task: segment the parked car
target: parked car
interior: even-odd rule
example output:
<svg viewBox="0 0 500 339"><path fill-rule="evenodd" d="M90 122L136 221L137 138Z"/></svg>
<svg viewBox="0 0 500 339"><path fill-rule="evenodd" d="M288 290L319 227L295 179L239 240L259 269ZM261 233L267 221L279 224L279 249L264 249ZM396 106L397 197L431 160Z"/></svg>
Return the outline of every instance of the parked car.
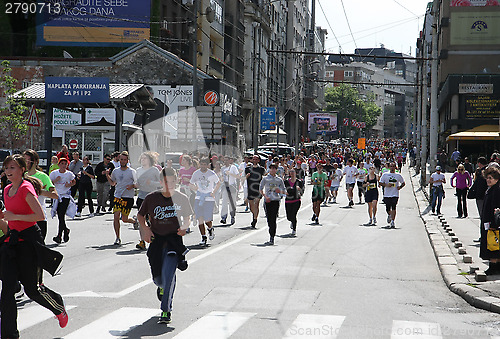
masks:
<svg viewBox="0 0 500 339"><path fill-rule="evenodd" d="M39 156L40 160L39 161L39 166L45 169L47 165L47 157L46 159L47 154L47 150L38 150L37 152ZM52 151L52 156L58 155L56 151ZM50 159L49 161L49 167L50 165Z"/></svg>

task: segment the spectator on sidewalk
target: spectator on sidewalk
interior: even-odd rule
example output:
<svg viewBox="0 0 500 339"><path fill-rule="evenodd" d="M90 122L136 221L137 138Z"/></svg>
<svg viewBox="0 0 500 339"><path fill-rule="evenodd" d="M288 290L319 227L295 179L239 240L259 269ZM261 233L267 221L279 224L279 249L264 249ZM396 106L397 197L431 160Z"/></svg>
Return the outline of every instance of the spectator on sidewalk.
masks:
<svg viewBox="0 0 500 339"><path fill-rule="evenodd" d="M461 158L461 154L458 149L455 148L455 149L451 156L452 166L456 166L458 165Z"/></svg>
<svg viewBox="0 0 500 339"><path fill-rule="evenodd" d="M79 182L78 192L79 192L77 216L80 217L84 206L85 206L85 197L87 198L89 209L89 217L94 217L94 208L92 198L93 185L92 184L92 179L95 179L94 171L87 156L83 157L83 163L82 170L78 173L77 177Z"/></svg>
<svg viewBox="0 0 500 339"><path fill-rule="evenodd" d="M437 206L437 214L441 214L441 208L442 200L444 196L444 191L443 186L446 182L445 176L441 172L441 167L436 165L436 172L433 173L430 178L430 184L432 185L431 196L431 204L432 212L435 214Z"/></svg>
<svg viewBox="0 0 500 339"><path fill-rule="evenodd" d="M69 163L68 170L74 174L76 182L76 184L71 187L71 195L74 199L75 197L79 187L80 179L78 175L82 170L83 166L83 162L81 161L79 156L79 152L73 152L72 154L73 160Z"/></svg>
<svg viewBox="0 0 500 339"><path fill-rule="evenodd" d="M495 211L500 210L500 189L499 185L500 173L500 169L495 166L490 166L484 170L483 175L486 180L488 188L485 194L480 226L481 232L480 257L484 260L489 260L489 268L484 272L488 275L500 274L500 251L490 251L487 247L487 235L488 229L498 229L500 225L496 224L494 216Z"/></svg>
<svg viewBox="0 0 500 339"><path fill-rule="evenodd" d="M106 212L106 202L109 197L110 188L110 184L107 179L106 174L108 174L115 168L111 163L111 157L109 154L105 154L102 162L98 163L95 170L96 177L97 199L97 209L96 213L98 214Z"/></svg>
<svg viewBox="0 0 500 339"><path fill-rule="evenodd" d="M464 158L464 162L463 164L465 168L466 171L471 175L472 175L474 171L473 168L472 164L470 162L469 158L467 157Z"/></svg>
<svg viewBox="0 0 500 339"><path fill-rule="evenodd" d="M463 218L461 217L467 218L468 214L467 209L467 202L466 200L467 192L472 182L469 172L465 170L465 166L462 164L460 164L457 169L452 176L450 180L451 186L456 188L458 218ZM455 178L455 183L453 182Z"/></svg>
<svg viewBox="0 0 500 339"><path fill-rule="evenodd" d="M482 209L484 198L485 193L487 189L487 185L486 180L483 175L483 172L486 167L488 163L485 157L479 157L477 161L477 168L474 177L474 181L473 185L475 185L476 195L476 204L480 217L482 217Z"/></svg>

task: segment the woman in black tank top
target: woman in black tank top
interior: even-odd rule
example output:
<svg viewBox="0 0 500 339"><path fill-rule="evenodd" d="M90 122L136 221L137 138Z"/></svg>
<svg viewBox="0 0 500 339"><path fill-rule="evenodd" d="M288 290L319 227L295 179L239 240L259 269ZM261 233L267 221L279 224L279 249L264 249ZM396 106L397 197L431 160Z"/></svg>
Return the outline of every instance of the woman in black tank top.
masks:
<svg viewBox="0 0 500 339"><path fill-rule="evenodd" d="M376 217L378 198L378 184L379 178L375 172L375 167L373 166L369 168L369 173L366 177L364 187L366 187L365 200L368 205L369 222L364 225L369 226L376 225Z"/></svg>

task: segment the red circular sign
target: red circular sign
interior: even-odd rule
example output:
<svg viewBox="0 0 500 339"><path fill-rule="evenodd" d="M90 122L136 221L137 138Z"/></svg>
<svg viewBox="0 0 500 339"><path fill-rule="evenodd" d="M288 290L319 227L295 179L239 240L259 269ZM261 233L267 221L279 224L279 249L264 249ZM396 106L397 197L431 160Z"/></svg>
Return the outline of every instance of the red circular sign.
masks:
<svg viewBox="0 0 500 339"><path fill-rule="evenodd" d="M75 139L73 139L69 141L69 148L72 149L76 149L78 146L78 141Z"/></svg>
<svg viewBox="0 0 500 339"><path fill-rule="evenodd" d="M219 96L217 92L213 91L207 91L204 96L204 102L208 105L212 106L217 104L219 100Z"/></svg>

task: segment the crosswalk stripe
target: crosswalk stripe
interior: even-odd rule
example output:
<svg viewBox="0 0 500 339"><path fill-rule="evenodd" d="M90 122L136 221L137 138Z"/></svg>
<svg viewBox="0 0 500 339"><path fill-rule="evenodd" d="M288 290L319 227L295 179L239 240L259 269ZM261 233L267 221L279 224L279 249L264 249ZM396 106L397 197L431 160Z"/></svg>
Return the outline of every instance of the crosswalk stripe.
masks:
<svg viewBox="0 0 500 339"><path fill-rule="evenodd" d="M287 331L284 338L329 338L333 339L337 337L341 326L346 316L312 314L299 314L293 323Z"/></svg>
<svg viewBox="0 0 500 339"><path fill-rule="evenodd" d="M18 328L20 332L30 327L38 324L55 316L51 311L37 304L37 305L19 309L18 312ZM66 306L66 310L68 311L72 309L76 308L76 306Z"/></svg>
<svg viewBox="0 0 500 339"><path fill-rule="evenodd" d="M101 339L110 338L115 338L120 336L124 336L134 328L144 323L154 316L159 316L160 311L157 309L135 308L121 308L71 333L64 337L66 339L80 339L97 338Z"/></svg>
<svg viewBox="0 0 500 339"><path fill-rule="evenodd" d="M415 338L424 339L439 339L443 338L440 325L438 323L418 322L406 321L402 321L394 320L393 323L391 335L391 339Z"/></svg>
<svg viewBox="0 0 500 339"><path fill-rule="evenodd" d="M201 318L173 338L176 339L180 339L184 338L189 339L195 338L214 339L225 339L232 335L235 331L256 314L257 313L229 312L225 312L213 311Z"/></svg>

